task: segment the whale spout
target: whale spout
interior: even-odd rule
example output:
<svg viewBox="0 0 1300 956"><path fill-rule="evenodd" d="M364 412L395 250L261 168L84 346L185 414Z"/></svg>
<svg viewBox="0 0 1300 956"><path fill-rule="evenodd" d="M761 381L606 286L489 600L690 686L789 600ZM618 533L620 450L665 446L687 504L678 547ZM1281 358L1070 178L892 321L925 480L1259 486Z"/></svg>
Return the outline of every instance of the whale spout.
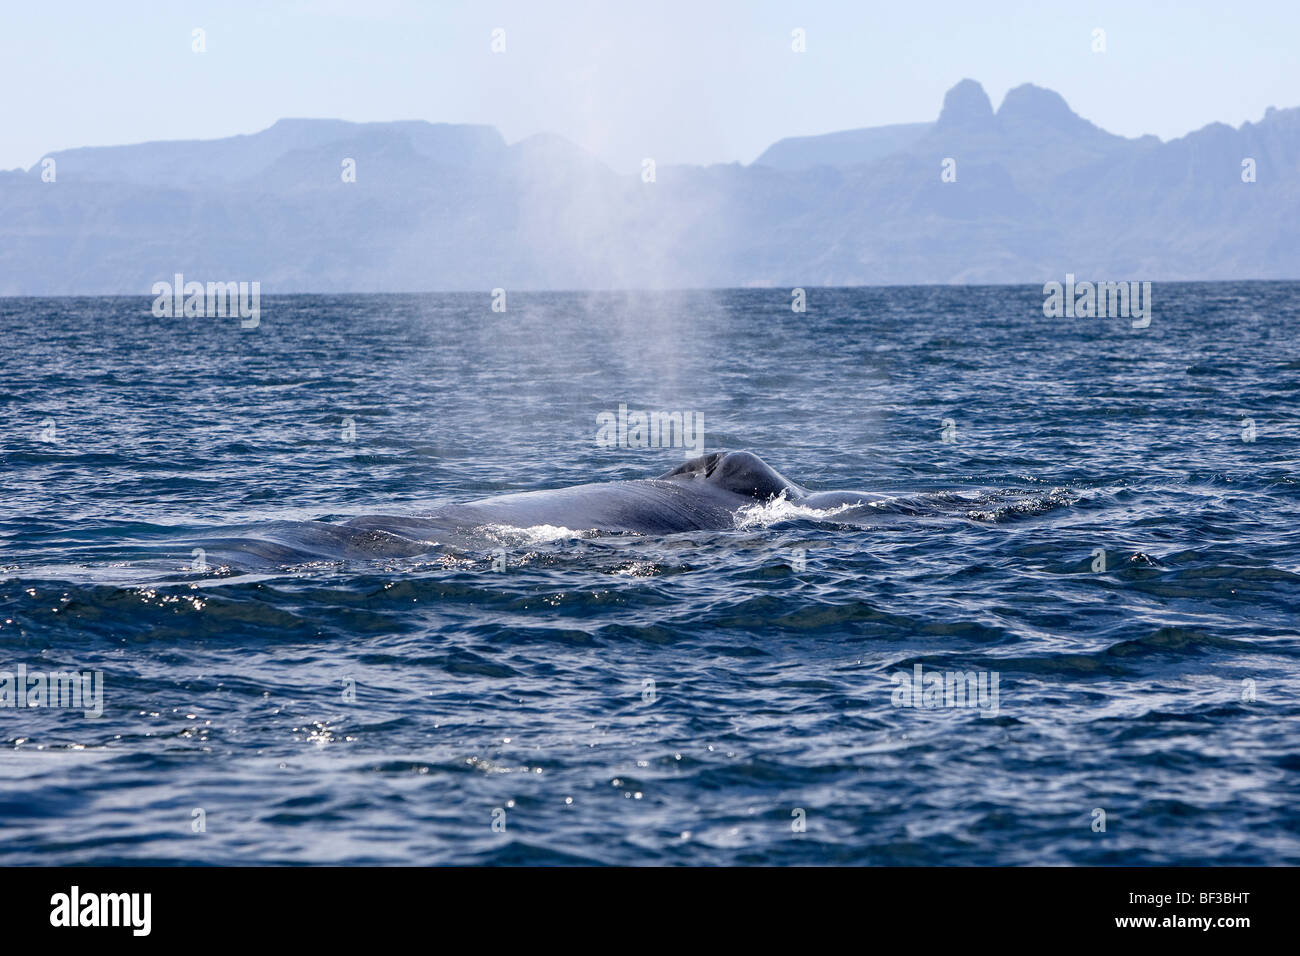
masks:
<svg viewBox="0 0 1300 956"><path fill-rule="evenodd" d="M737 495L762 500L773 498L784 493L790 498L800 497L806 493L802 487L786 479L756 455L745 451L710 453L690 460L661 476L659 480L703 481Z"/></svg>

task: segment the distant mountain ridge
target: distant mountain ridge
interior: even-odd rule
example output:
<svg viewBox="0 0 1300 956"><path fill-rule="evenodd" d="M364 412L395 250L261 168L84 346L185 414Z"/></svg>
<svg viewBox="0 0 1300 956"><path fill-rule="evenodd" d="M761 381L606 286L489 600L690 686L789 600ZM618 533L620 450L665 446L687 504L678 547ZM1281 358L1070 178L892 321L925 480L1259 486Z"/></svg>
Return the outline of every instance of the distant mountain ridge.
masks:
<svg viewBox="0 0 1300 956"><path fill-rule="evenodd" d="M996 111L980 84L965 79L946 94L937 120L778 140L751 165L660 166L649 183L639 175L620 175L560 136L539 135L509 146L492 126L414 122L377 123L287 119L257 133L220 139L79 148L52 153L56 180L43 182L44 164L0 174L0 294L148 293L153 282L177 272L203 279L262 281L263 292L614 288L761 285L793 286L971 282L1045 282L1071 273L1103 279L1300 278L1300 109L1270 109L1259 123L1213 124L1177 140L1118 137L1077 116L1059 94L1027 83L1008 92ZM356 182L340 176L344 160L355 161ZM1257 181L1242 182L1247 161Z"/></svg>
<svg viewBox="0 0 1300 956"><path fill-rule="evenodd" d="M53 152L59 175L80 180L178 186L237 182L255 177L291 153L351 142L401 141L418 154L439 164L468 166L505 151L506 143L493 127L404 121L384 123L358 123L325 119L282 119L261 132L213 140L162 141L120 146L86 147ZM27 172L40 174L40 163Z"/></svg>
<svg viewBox="0 0 1300 956"><path fill-rule="evenodd" d="M811 136L786 138L770 146L754 161L754 165L763 165L786 171L812 168L818 166L845 167L873 161L906 149L919 140L935 124L929 123L909 123L850 130Z"/></svg>

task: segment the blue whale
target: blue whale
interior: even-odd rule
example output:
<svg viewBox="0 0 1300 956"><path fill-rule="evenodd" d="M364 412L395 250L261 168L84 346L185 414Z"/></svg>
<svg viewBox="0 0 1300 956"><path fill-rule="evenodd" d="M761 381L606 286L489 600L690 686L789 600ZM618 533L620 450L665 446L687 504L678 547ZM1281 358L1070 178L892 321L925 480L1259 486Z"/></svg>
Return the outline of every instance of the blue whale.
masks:
<svg viewBox="0 0 1300 956"><path fill-rule="evenodd" d="M225 530L223 534L198 540L218 564L276 566L322 560L411 557L446 548L471 551L497 546L499 529L532 529L546 526L575 533L661 535L683 532L734 529L741 510L779 498L809 509L823 510L876 502L886 496L853 491L812 492L787 479L751 452L715 452L694 458L656 478L584 484L564 488L508 494L439 508L419 516L382 514L359 516L338 524L324 521L276 521Z"/></svg>
<svg viewBox="0 0 1300 956"><path fill-rule="evenodd" d="M420 518L374 515L353 519L344 526L408 535L443 528L465 529L486 526L532 527L546 525L585 531L655 535L697 530L723 530L733 528L740 509L780 497L802 506L819 510L875 501L883 497L862 492L812 492L787 479L753 453L743 451L710 453L690 460L656 478L584 484L561 489L515 493L447 507Z"/></svg>

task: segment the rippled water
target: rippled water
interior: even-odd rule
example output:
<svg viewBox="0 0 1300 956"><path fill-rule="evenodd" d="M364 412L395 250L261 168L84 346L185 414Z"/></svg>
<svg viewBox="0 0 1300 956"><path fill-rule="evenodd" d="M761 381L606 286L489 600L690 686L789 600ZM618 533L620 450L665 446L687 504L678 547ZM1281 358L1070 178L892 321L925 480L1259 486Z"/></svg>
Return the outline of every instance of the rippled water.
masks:
<svg viewBox="0 0 1300 956"><path fill-rule="evenodd" d="M1300 606L1300 320L1295 283L1157 285L1149 329L1118 319L1044 319L1039 288L810 289L807 314L792 313L788 290L611 295L510 294L506 314L491 312L489 295L264 297L258 329L227 319L155 319L149 298L0 299L0 669L103 671L104 712L0 708L0 862L733 863L1300 863L1297 610ZM811 489L863 488L900 498L878 512L821 513L779 503L746 511L732 530L649 537L493 528L455 546L369 554L329 545L313 520L414 513L494 494L662 474L687 457L683 448L598 448L595 417L620 405L703 414L707 449L747 449ZM970 706L898 706L896 675L970 671L996 690ZM203 547L213 538L263 543L254 551Z"/></svg>

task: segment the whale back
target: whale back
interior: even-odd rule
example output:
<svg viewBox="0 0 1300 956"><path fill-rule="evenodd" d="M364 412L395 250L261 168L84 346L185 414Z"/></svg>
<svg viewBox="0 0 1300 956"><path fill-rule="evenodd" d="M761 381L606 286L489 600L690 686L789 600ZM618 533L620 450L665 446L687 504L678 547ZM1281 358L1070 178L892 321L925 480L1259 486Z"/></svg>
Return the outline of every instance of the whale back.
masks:
<svg viewBox="0 0 1300 956"><path fill-rule="evenodd" d="M661 476L659 480L701 481L740 496L761 500L766 500L784 493L792 499L803 496L805 492L803 488L788 480L757 456L748 451L710 453L690 460Z"/></svg>

